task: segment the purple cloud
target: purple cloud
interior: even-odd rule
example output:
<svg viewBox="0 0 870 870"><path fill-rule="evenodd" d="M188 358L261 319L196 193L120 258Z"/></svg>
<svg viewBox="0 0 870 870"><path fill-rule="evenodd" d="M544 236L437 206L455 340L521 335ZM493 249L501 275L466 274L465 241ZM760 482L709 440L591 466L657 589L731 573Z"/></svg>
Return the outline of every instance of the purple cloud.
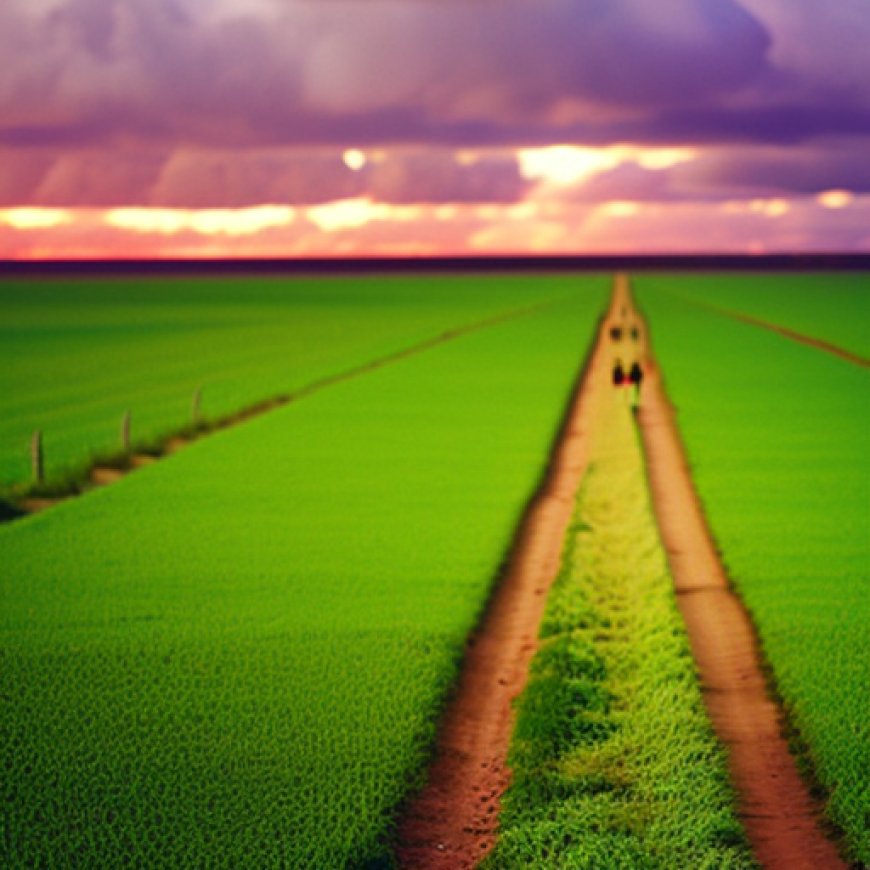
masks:
<svg viewBox="0 0 870 870"><path fill-rule="evenodd" d="M0 204L217 206L278 202L302 205L367 194L384 203L514 202L529 189L506 150L519 145L644 143L704 145L699 161L660 172L622 165L567 194L579 200L715 198L738 190L812 192L832 187L867 190L866 145L870 138L870 23L865 0L840 0L833 6L790 0L500 0L487 2L248 0L5 0L0 6ZM339 158L344 147L378 149L387 157L353 173ZM472 165L463 164L450 149L482 148L487 157Z"/></svg>
<svg viewBox="0 0 870 870"><path fill-rule="evenodd" d="M870 164L866 157L870 150L870 137L864 139L838 140L798 147L769 147L713 148L703 154L696 162L675 168L673 177L683 189L696 195L701 191L713 191L721 195L754 195L812 194L834 189L845 189L855 192L870 192Z"/></svg>
<svg viewBox="0 0 870 870"><path fill-rule="evenodd" d="M538 0L502 0L498 3L436 3L409 0L401 5L380 3L224 2L209 6L187 0L61 0L32 3L14 0L0 9L0 40L5 85L0 85L1 141L8 145L60 144L112 142L126 136L142 141L165 137L213 145L341 144L368 127L381 142L424 142L439 127L460 143L468 124L484 127L489 141L511 141L526 127L533 137L562 123L556 118L600 118L696 104L740 91L765 71L769 38L764 28L734 0L665 0L652 13L646 0Z"/></svg>
<svg viewBox="0 0 870 870"><path fill-rule="evenodd" d="M394 154L372 165L367 171L367 189L377 201L399 204L422 203L512 203L518 201L529 187L529 183L521 177L516 159L511 155L482 155L472 163L463 163L452 153L443 149Z"/></svg>

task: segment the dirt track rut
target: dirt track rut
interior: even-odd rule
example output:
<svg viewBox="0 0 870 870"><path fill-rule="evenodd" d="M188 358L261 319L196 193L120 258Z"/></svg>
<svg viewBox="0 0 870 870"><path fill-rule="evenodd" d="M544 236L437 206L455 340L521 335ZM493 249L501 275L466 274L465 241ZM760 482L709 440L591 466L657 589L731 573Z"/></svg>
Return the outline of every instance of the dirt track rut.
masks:
<svg viewBox="0 0 870 870"><path fill-rule="evenodd" d="M536 650L538 631L550 585L558 572L566 529L574 508L575 495L588 461L586 434L607 379L600 370L610 364L601 329L572 402L545 481L525 515L507 569L493 593L482 621L468 645L458 686L442 722L434 760L429 771L428 785L410 806L400 824L398 857L403 867L457 870L476 866L494 845L501 797L510 780L505 762L514 720L512 702L525 686L530 662Z"/></svg>
<svg viewBox="0 0 870 870"><path fill-rule="evenodd" d="M745 608L732 588L720 562L693 484L671 407L649 346L643 405L638 414L657 519L670 564L679 603L701 679L705 701L717 735L728 748L731 775L739 797L739 812L759 863L772 870L826 870L845 867L833 843L823 834L819 825L819 810L801 779L782 733L782 712L767 691L756 633ZM618 290L624 300L631 300L626 280Z"/></svg>

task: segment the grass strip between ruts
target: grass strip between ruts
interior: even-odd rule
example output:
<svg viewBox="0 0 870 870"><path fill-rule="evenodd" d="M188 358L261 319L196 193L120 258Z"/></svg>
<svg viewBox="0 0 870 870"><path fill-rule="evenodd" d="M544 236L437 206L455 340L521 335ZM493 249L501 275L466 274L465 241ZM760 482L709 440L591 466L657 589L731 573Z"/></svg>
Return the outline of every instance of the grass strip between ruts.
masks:
<svg viewBox="0 0 870 870"><path fill-rule="evenodd" d="M551 590L540 633L541 645L532 665L529 683L518 701L518 718L509 757L513 780L503 799L499 840L485 867L591 868L741 868L754 866L734 805L725 758L706 715L685 630L677 606L649 500L640 445L621 394L602 396L597 427L590 437L590 466L582 483L565 546L562 569Z"/></svg>

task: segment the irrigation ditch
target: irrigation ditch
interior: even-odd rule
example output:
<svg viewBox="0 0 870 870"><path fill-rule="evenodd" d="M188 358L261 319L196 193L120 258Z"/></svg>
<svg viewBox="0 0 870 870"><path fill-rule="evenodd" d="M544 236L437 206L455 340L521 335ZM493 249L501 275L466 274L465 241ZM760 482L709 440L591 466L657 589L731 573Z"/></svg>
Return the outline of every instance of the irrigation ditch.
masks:
<svg viewBox="0 0 870 870"><path fill-rule="evenodd" d="M13 486L5 496L0 498L0 523L12 522L53 507L61 502L84 495L91 490L113 484L127 475L181 450L190 443L321 391L339 383L359 377L383 367L416 355L463 336L549 307L561 300L556 299L503 312L471 323L460 325L412 345L339 372L315 380L292 392L261 400L232 413L215 419L204 419L201 413L202 389L197 387L192 397L190 422L144 444L134 443L131 437L132 411L125 411L120 422L120 448L117 452L95 457L81 468L46 481L42 431L34 431L30 444L32 480L29 484Z"/></svg>
<svg viewBox="0 0 870 870"><path fill-rule="evenodd" d="M870 360L839 346L815 337L810 336L769 321L740 312L685 297L679 297L693 306L702 308L722 316L776 333L791 340L814 348L864 368L870 368Z"/></svg>

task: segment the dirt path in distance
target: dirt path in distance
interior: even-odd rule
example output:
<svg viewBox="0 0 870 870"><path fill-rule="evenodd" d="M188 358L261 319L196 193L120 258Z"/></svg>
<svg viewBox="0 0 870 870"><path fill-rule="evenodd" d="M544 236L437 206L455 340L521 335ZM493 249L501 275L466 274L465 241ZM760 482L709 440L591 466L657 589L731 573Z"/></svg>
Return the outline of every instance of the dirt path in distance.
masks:
<svg viewBox="0 0 870 870"><path fill-rule="evenodd" d="M434 760L430 766L428 785L410 805L399 825L397 854L402 867L450 870L475 867L493 846L496 835L501 798L511 778L505 762L514 721L512 703L526 685L529 664L537 648L538 631L550 586L559 570L565 533L574 508L575 495L588 461L586 435L598 403L603 400L601 367L608 367L604 329L600 329L583 376L568 413L544 483L526 511L506 570L493 593L483 618L467 646L459 683L442 721Z"/></svg>
<svg viewBox="0 0 870 870"><path fill-rule="evenodd" d="M745 607L733 590L721 564L691 478L671 406L664 391L654 358L648 347L643 403L638 415L657 520L673 574L678 602L685 620L706 703L716 733L728 749L731 774L739 799L738 811L760 864L770 870L828 870L847 867L819 827L820 811L802 781L782 733L782 711L769 696L760 664L761 658L756 634Z"/></svg>

